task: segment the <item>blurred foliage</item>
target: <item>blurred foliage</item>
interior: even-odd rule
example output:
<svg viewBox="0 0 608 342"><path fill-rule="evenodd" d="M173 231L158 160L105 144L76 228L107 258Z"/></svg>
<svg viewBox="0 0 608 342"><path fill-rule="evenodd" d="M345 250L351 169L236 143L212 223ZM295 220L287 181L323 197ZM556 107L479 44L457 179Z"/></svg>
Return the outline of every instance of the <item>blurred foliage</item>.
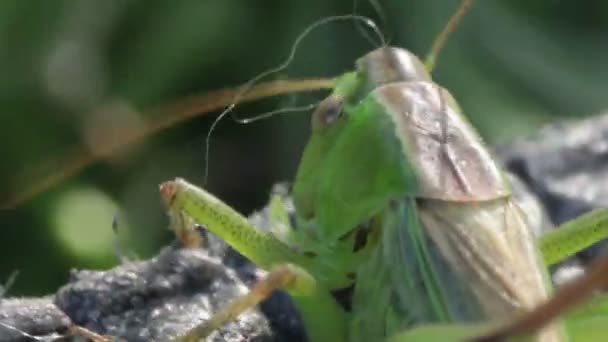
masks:
<svg viewBox="0 0 608 342"><path fill-rule="evenodd" d="M297 34L315 20L332 15L352 13L353 0L319 0L297 1L273 0L146 0L67 0L45 1L3 0L0 4L0 129L2 160L0 164L0 195L18 192L50 172L70 166L66 161L72 151L110 138L95 130L103 125L130 127L147 118L147 109L188 95L242 83L285 59ZM535 131L542 123L601 112L608 104L607 59L608 3L603 1L478 1L439 57L434 79L450 89L489 143L495 144ZM67 280L70 268L109 267L117 263L112 246L116 238L140 259L150 256L171 238L157 191L160 182L180 175L202 185L205 156L205 137L213 117L207 115L152 136L139 146L122 151L16 207L0 212L0 281L14 270L21 271L11 295L37 295L51 292ZM225 119L212 135L208 189L246 214L263 205L272 183L291 179L308 132L308 113L282 115L250 125L239 125ZM352 68L355 59L374 48L349 21L325 25L307 36L288 69L272 78L336 76ZM406 47L422 57L455 8L457 0L381 0L386 21L376 20L395 45ZM323 94L290 96L262 101L236 109L243 117L278 108L311 102ZM360 0L360 12L378 19L371 6ZM112 236L113 224L120 237Z"/></svg>

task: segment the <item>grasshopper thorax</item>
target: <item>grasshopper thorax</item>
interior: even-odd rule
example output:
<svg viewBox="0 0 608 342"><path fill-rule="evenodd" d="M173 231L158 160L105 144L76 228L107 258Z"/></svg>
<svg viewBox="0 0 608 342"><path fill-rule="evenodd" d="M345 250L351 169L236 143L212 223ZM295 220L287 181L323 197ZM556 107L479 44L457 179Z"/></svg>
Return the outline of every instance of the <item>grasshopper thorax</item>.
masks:
<svg viewBox="0 0 608 342"><path fill-rule="evenodd" d="M357 60L356 64L359 71L365 74L367 78L367 82L372 90L381 85L398 82L419 81L431 81L431 76L424 65L419 58L412 53L401 48L385 46L377 49L369 53Z"/></svg>

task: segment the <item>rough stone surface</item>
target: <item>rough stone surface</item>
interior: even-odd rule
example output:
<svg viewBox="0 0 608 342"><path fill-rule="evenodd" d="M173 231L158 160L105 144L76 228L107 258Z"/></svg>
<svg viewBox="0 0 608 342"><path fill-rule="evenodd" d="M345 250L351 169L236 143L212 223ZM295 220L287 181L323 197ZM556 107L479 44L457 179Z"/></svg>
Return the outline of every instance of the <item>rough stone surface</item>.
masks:
<svg viewBox="0 0 608 342"><path fill-rule="evenodd" d="M70 281L59 290L55 296L39 299L6 299L1 302L0 313L0 341L32 340L27 334L50 340L60 338L71 322L96 332L113 336L120 340L133 341L166 341L183 333L224 306L232 299L247 292L247 287L232 269L225 267L219 258L211 256L204 249L175 249L170 247L162 250L158 256L147 261L129 262L107 271L73 271ZM209 341L274 341L277 335L272 332L267 319L259 310L255 309L247 312L212 335Z"/></svg>
<svg viewBox="0 0 608 342"><path fill-rule="evenodd" d="M155 258L142 262L129 262L108 271L74 271L68 284L60 289L55 298L55 304L69 316L74 323L94 331L132 341L164 341L182 334L197 323L209 318L211 313L226 305L232 299L247 292L247 287L239 279L234 271L224 266L219 259L209 256L203 249L178 249L166 248ZM272 341L272 333L264 316L258 310L251 310L215 334L210 340L215 341L242 341L247 338L253 341Z"/></svg>
<svg viewBox="0 0 608 342"><path fill-rule="evenodd" d="M244 293L249 285L264 274L217 239L209 235L205 249L193 250L166 248L156 257L147 261L129 262L107 271L75 271L70 280L55 296L37 299L5 299L0 302L0 342L34 340L24 333L38 336L40 340L57 340L71 321L84 327L132 341L165 340L183 332L238 295ZM607 207L608 200L608 114L583 121L553 125L545 128L536 136L499 147L496 153L514 175L513 184L514 192L530 215L529 219L537 234L595 207ZM214 335L214 341L304 341L303 330L294 306L285 294L277 292L261 306L261 312L252 310ZM584 252L555 271L554 277L579 273L585 263L607 249L595 247ZM266 226L265 210L252 216L252 220L262 227Z"/></svg>
<svg viewBox="0 0 608 342"><path fill-rule="evenodd" d="M50 340L58 340L66 330L70 323L68 316L53 304L53 299L50 295L49 297L24 299L18 298L4 299L0 300L0 341L32 341L32 338L22 332L26 332L31 335Z"/></svg>
<svg viewBox="0 0 608 342"><path fill-rule="evenodd" d="M520 139L510 144L497 148L499 158L503 160L506 167L520 178L540 200L554 224L560 224L594 208L608 207L608 113L580 121L564 122L548 126L535 135L526 139ZM595 246L579 254L580 259L585 263L600 255L606 255L605 243L600 243Z"/></svg>

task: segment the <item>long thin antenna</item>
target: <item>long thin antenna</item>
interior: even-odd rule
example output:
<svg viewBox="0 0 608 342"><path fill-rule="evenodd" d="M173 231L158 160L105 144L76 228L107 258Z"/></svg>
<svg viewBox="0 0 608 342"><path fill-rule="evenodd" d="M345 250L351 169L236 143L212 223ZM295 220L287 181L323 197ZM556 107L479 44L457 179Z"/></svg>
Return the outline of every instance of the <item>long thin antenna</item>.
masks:
<svg viewBox="0 0 608 342"><path fill-rule="evenodd" d="M426 58L425 63L427 69L430 73L433 70L436 60L448 37L456 28L468 11L473 4L473 0L462 0L458 8L455 13L451 16L444 28L435 39L433 43L430 51Z"/></svg>
<svg viewBox="0 0 608 342"><path fill-rule="evenodd" d="M248 124L262 120L264 120L277 115L289 113L310 111L314 109L318 106L319 102L307 104L305 105L297 106L282 108L266 112L253 116L245 118L236 118L236 122L242 124Z"/></svg>
<svg viewBox="0 0 608 342"><path fill-rule="evenodd" d="M314 22L298 35L291 48L288 57L277 66L263 72L254 77L240 87L240 91L236 93L230 105L225 108L223 112L219 114L212 124L206 137L205 146L205 161L204 184L207 183L209 173L210 139L213 132L218 124L224 117L232 112L236 105L240 103L242 98L246 96L251 89L253 85L269 75L277 73L287 68L295 57L297 50L303 39L316 29L331 22L347 20L354 20L359 21L373 29L373 30L383 42L383 37L380 31L374 22L370 19L364 16L350 14L346 15L340 15L323 18Z"/></svg>
<svg viewBox="0 0 608 342"><path fill-rule="evenodd" d="M355 21L355 27L361 34L372 46L377 47L382 47L387 46L389 41L390 41L390 37L384 39L388 25L388 21L385 13L382 8L381 4L376 0L368 0L368 2L372 7L378 16L380 20L381 26L380 33L384 33L384 35L379 36L380 40L379 42L374 41L370 36L368 31L363 28L360 21ZM358 0L353 0L353 10L352 8L353 15L357 15L358 11Z"/></svg>
<svg viewBox="0 0 608 342"><path fill-rule="evenodd" d="M241 92L240 101L245 102L268 97L290 93L313 91L333 88L335 81L331 78L320 79L280 80L260 83L252 87L243 95L243 87L221 89L204 94L186 97L171 104L152 110L156 114L152 120L138 129L112 139L106 139L103 146L97 146L96 150L104 153L95 153L91 150L83 147L76 148L64 158L60 160L49 160L47 164L61 165L55 171L47 174L40 180L32 181L28 187L15 193L1 194L0 203L0 209L11 209L73 176L97 161L108 159L120 149L139 143L152 134L177 125L198 116L222 109L233 103L236 95Z"/></svg>

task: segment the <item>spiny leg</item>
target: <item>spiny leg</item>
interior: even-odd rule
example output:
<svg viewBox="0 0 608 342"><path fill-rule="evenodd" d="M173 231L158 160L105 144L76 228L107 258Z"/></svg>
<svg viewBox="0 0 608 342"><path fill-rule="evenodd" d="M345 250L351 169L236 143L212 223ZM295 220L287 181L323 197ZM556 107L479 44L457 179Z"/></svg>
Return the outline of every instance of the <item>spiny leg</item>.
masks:
<svg viewBox="0 0 608 342"><path fill-rule="evenodd" d="M348 327L346 314L332 296L329 290L315 280L306 270L314 269L314 259L300 253L273 234L256 229L246 218L206 191L178 178L176 180L163 183L160 188L161 194L170 212L184 214L201 224L209 231L219 237L236 250L258 266L264 269L270 269L275 265L289 264L288 270L296 275L282 287L289 293L299 310L309 339L313 341L345 341ZM227 308L227 313L221 314L211 321L221 322L238 313L236 309ZM252 299L237 299L238 304L232 304L231 307L252 307ZM271 220L288 224L287 212L278 213L279 218ZM280 287L282 282L275 283L276 278L271 271L273 288ZM259 292L255 290L253 303L262 299L255 299ZM290 241L291 236L281 236ZM332 322L331 326L327 325L328 320ZM220 323L212 323L216 326Z"/></svg>
<svg viewBox="0 0 608 342"><path fill-rule="evenodd" d="M567 258L601 240L608 238L608 209L597 209L569 221L563 224L559 227L541 236L538 243L539 247L547 265L553 265Z"/></svg>
<svg viewBox="0 0 608 342"><path fill-rule="evenodd" d="M246 218L224 203L206 191L178 178L176 180L163 183L160 187L161 194L172 217L184 217L184 215L201 224L212 233L220 238L259 267L266 269L278 264L289 263L296 264L308 270L311 261L304 256L298 253L289 246L273 235L259 230L250 223Z"/></svg>

